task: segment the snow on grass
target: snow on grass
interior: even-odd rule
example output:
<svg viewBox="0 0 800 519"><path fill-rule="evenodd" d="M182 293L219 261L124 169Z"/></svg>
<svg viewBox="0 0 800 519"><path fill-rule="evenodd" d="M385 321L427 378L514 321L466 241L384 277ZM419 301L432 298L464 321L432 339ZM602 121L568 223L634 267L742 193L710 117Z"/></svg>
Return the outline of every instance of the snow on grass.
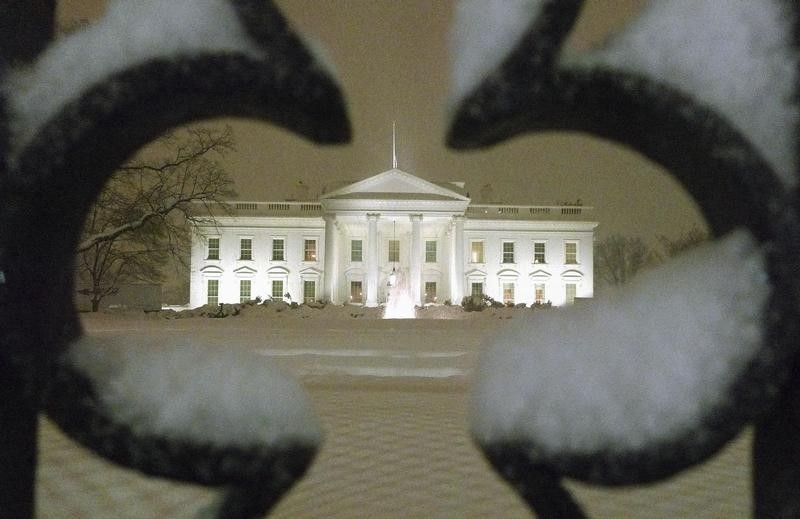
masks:
<svg viewBox="0 0 800 519"><path fill-rule="evenodd" d="M503 60L518 43L531 23L541 11L545 0L461 0L457 5L453 24L450 31L450 49L453 62L451 104L455 105L473 90L492 72L499 67Z"/></svg>
<svg viewBox="0 0 800 519"><path fill-rule="evenodd" d="M103 19L96 24L67 36L50 47L31 67L11 73L4 86L8 98L14 148L17 152L30 142L38 130L67 103L77 98L84 90L125 69L159 57L195 56L204 53L242 53L257 58L262 54L240 23L236 11L228 0L118 0L111 3Z"/></svg>
<svg viewBox="0 0 800 519"><path fill-rule="evenodd" d="M438 379L456 377L465 377L471 374L471 370L450 367L434 368L415 368L391 366L342 366L320 365L312 365L295 369L299 374L305 376L311 375L318 376L345 376L391 378L415 378Z"/></svg>
<svg viewBox="0 0 800 519"><path fill-rule="evenodd" d="M590 305L514 319L490 340L478 366L472 404L472 433L484 445L507 440L530 439L547 452L591 453L599 449L621 451L640 449L650 442L669 439L691 430L701 418L727 399L730 385L762 346L764 309L770 291L762 253L749 233L738 230L722 240L704 246L635 279L628 287Z"/></svg>
<svg viewBox="0 0 800 519"><path fill-rule="evenodd" d="M601 65L642 75L667 84L722 114L756 146L783 181L790 186L794 186L796 165L794 154L796 135L794 130L800 120L795 88L797 81L798 53L792 46L792 24L791 3L778 0L651 0L643 14L612 39L605 47L577 60L585 65Z"/></svg>
<svg viewBox="0 0 800 519"><path fill-rule="evenodd" d="M277 446L292 441L316 445L321 439L321 431L310 404L298 383L261 356L232 344L205 342L198 336L174 334L166 338L161 334L139 333L99 338L95 336L85 336L71 346L69 357L74 366L92 380L102 404L115 421L130 426L134 432L143 435L162 435L172 439L214 444L247 446L258 445Z"/></svg>
<svg viewBox="0 0 800 519"><path fill-rule="evenodd" d="M267 349L258 350L258 353L270 357L320 356L325 357L372 357L398 359L433 358L444 358L461 357L467 355L465 351L445 352L425 351L421 352L392 350L360 349L356 350L352 349L314 349L310 348L280 349L271 348Z"/></svg>

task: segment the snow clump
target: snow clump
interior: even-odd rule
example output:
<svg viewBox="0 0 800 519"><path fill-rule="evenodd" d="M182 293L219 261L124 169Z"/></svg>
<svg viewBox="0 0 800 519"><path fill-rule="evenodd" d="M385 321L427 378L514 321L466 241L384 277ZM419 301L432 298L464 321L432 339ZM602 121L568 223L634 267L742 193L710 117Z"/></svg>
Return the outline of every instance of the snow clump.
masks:
<svg viewBox="0 0 800 519"><path fill-rule="evenodd" d="M129 426L135 434L160 436L203 444L250 446L280 446L288 441L315 445L321 441L321 430L307 398L298 383L262 356L233 344L203 344L198 338L150 333L132 335L106 336L85 336L71 345L68 355L72 365L90 379L104 408L116 422Z"/></svg>
<svg viewBox="0 0 800 519"><path fill-rule="evenodd" d="M472 403L472 433L481 444L529 439L546 453L588 454L601 450L617 452L634 450L690 432L704 416L725 402L732 384L762 347L765 308L770 291L762 252L748 232L739 230L717 242L707 244L633 280L627 287L585 306L539 313L512 321L490 341L479 364Z"/></svg>

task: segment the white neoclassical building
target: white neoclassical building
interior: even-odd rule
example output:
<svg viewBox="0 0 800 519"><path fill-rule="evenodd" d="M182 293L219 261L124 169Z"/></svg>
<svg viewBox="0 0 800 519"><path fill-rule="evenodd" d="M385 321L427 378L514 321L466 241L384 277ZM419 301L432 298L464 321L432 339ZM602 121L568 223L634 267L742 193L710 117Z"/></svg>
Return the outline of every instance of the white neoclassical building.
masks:
<svg viewBox="0 0 800 519"><path fill-rule="evenodd" d="M410 282L411 298L418 304L460 303L464 295L483 293L503 302L569 304L576 298L593 297L593 239L596 222L590 220L591 208L582 206L526 206L471 203L462 183L432 183L395 168L326 193L311 202L232 202L233 213L220 213L199 224L192 248L190 306L238 302L254 298L279 298L288 295L296 302L317 300L373 306L386 302L392 271L401 272Z"/></svg>

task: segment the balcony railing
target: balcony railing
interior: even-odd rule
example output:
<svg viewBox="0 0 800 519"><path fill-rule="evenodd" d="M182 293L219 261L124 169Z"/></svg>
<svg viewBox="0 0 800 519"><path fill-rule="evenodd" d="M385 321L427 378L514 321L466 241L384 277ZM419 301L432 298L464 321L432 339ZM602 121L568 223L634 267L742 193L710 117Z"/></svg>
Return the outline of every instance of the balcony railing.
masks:
<svg viewBox="0 0 800 519"><path fill-rule="evenodd" d="M228 211L224 210L222 205L210 207L213 215L217 216L221 216L228 213L238 216L267 216L271 215L284 216L318 216L322 214L322 204L313 202L286 201L278 202L265 202L237 201L228 204ZM207 208L203 207L203 213Z"/></svg>
<svg viewBox="0 0 800 519"><path fill-rule="evenodd" d="M468 206L466 213L469 218L498 219L558 219L578 217L586 218L593 211L594 207L584 206L538 206L487 204L477 204Z"/></svg>

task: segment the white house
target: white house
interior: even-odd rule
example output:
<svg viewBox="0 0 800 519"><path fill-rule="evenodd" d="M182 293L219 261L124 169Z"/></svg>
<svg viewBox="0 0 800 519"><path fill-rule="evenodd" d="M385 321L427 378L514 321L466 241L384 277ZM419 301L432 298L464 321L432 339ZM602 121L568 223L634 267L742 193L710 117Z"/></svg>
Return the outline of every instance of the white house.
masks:
<svg viewBox="0 0 800 519"><path fill-rule="evenodd" d="M232 202L233 213L218 213L199 224L192 248L190 306L238 302L254 298L279 298L288 293L297 302L318 300L375 306L385 303L392 271L402 271L410 281L412 299L419 305L449 301L459 305L464 295L484 293L502 302L569 304L576 298L593 297L593 236L597 223L587 219L592 208L581 206L472 205L462 183L432 183L395 168L324 194L318 200L297 202Z"/></svg>

